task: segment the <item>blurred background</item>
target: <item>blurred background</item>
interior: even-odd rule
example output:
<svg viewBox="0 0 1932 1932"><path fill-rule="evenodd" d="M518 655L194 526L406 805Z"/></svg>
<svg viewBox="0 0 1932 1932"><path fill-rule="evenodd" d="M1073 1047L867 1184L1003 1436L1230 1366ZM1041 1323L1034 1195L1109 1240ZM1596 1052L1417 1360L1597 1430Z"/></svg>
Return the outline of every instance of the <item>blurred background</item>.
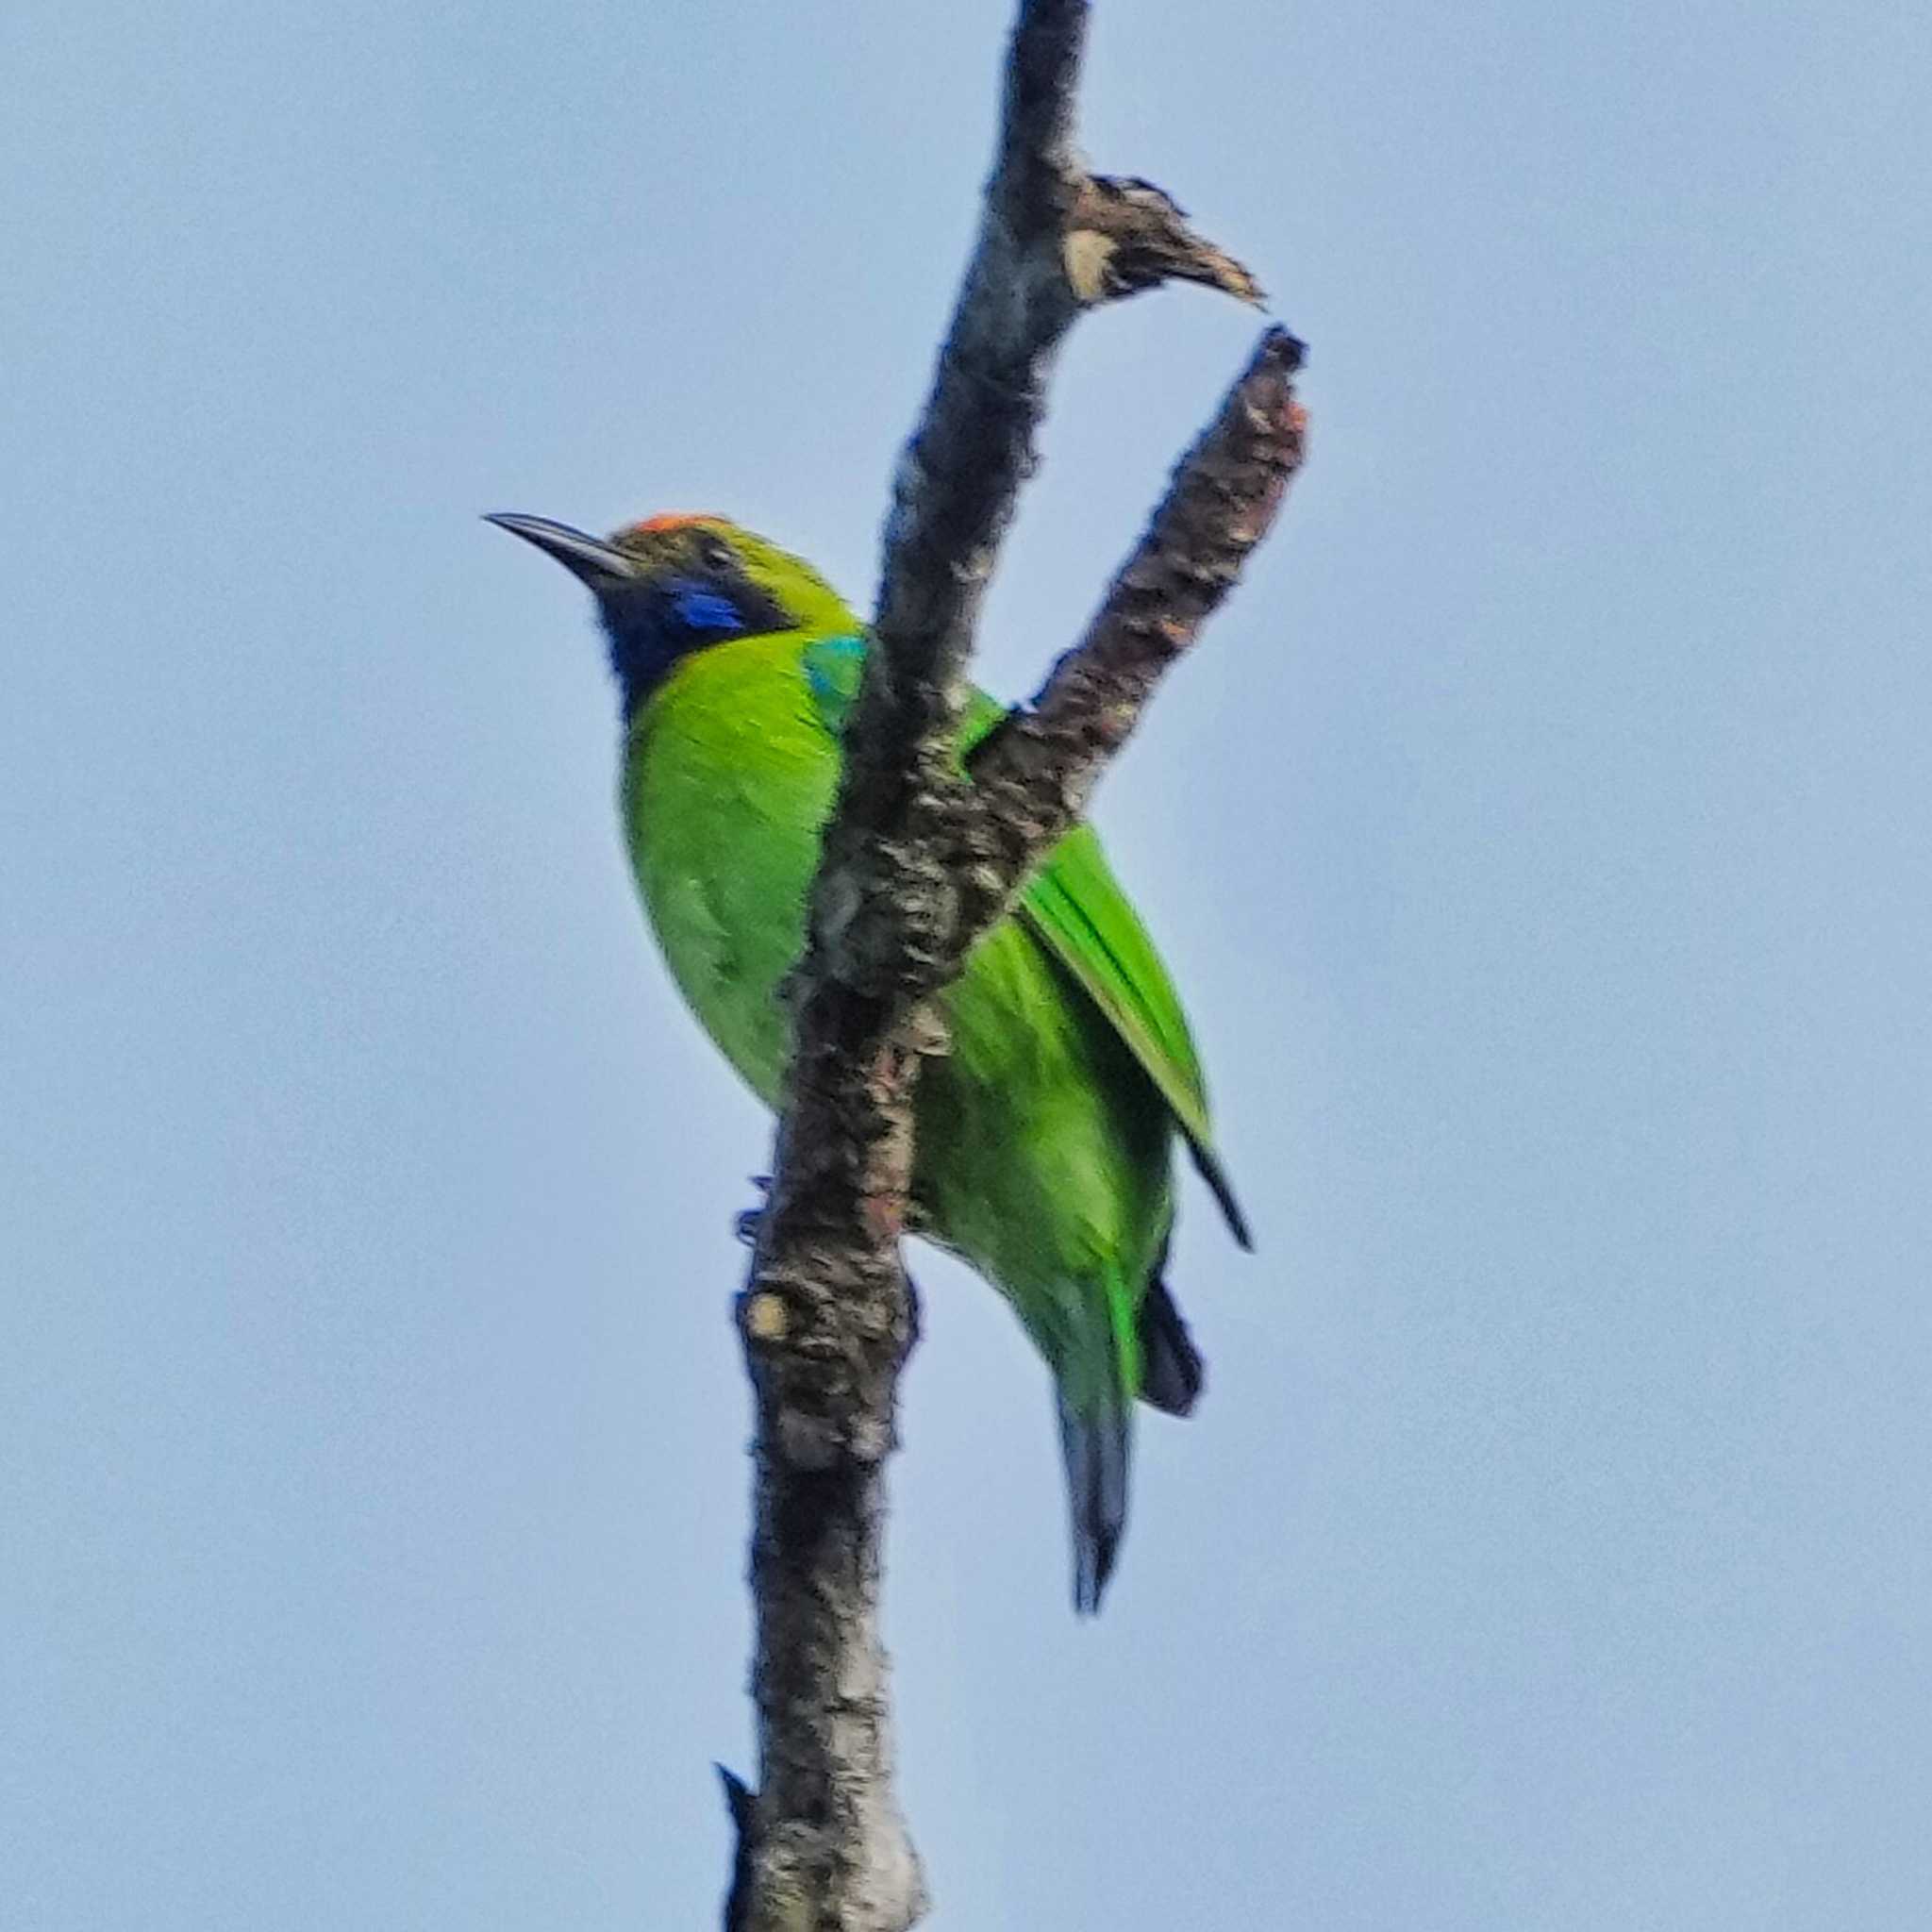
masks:
<svg viewBox="0 0 1932 1932"><path fill-rule="evenodd" d="M1189 995L1260 1252L1238 1256L1191 1181L1174 1277L1211 1364L1197 1419L1141 1429L1134 1524L1106 1615L1074 1624L1045 1378L994 1296L925 1255L926 1339L908 1374L889 1591L907 1800L939 1902L932 1925L1858 1932L1917 1923L1932 1880L1932 1529L1926 709L1930 23L1903 5L1104 5L1085 91L1095 161L1158 178L1262 275L1311 351L1314 458L1276 537L1104 789L1102 825ZM615 712L586 599L477 514L511 508L600 527L658 508L726 509L870 595L889 467L923 392L988 158L1006 5L155 6L15 0L0 22L0 534L8 674L0 716L0 1855L10 1924L72 1932L687 1926L713 1924L728 1847L711 1759L747 1769L746 1396L726 1309L768 1127L677 1006L635 909L611 809ZM985 634L983 680L1017 696L1073 634L1256 330L1246 311L1183 291L1097 317L1077 333Z"/></svg>

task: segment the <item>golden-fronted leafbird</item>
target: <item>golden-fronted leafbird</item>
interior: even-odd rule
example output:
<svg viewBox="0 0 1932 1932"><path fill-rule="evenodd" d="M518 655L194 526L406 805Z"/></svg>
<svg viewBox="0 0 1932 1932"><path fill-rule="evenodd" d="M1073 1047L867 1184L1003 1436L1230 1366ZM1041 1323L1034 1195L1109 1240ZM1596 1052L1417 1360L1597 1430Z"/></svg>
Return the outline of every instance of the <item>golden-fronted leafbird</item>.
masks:
<svg viewBox="0 0 1932 1932"><path fill-rule="evenodd" d="M1125 1520L1133 1401L1184 1415L1202 1389L1202 1362L1162 1276L1174 1213L1174 1143L1184 1141L1243 1247L1248 1234L1212 1144L1203 1074L1174 984L1088 825L1065 835L940 999L950 1044L917 1086L913 1224L992 1282L1010 1303L1055 1377L1073 1523L1074 1605L1094 1610L1113 1565ZM804 561L718 516L656 516L601 540L543 518L504 514L490 519L561 561L594 593L624 708L621 813L641 899L678 987L717 1046L767 1105L779 1102L790 1041L779 985L802 951L807 899L838 776L842 723L858 689L866 634L840 595ZM974 692L963 719L961 754L1000 721L1002 708Z"/></svg>

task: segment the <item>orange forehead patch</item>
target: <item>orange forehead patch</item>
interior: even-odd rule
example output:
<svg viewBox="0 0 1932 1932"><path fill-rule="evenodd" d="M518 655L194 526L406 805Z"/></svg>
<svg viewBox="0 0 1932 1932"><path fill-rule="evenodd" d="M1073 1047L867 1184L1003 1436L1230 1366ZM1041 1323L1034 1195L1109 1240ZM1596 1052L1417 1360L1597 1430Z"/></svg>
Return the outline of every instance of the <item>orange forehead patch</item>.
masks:
<svg viewBox="0 0 1932 1932"><path fill-rule="evenodd" d="M694 525L722 521L715 513L669 512L654 515L629 525L626 533L650 534L665 533Z"/></svg>

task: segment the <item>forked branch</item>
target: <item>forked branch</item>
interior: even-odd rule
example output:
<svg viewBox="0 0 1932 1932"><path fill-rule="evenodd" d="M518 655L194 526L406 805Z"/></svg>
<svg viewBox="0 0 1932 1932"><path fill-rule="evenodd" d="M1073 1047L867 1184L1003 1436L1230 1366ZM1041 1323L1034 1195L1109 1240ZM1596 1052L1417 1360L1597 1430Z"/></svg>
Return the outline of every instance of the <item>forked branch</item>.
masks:
<svg viewBox="0 0 1932 1932"><path fill-rule="evenodd" d="M754 1587L759 1790L732 1801L741 1837L730 1932L906 1932L924 1911L924 1881L894 1796L886 1665L878 1633L885 1458L894 1442L896 1382L914 1327L900 1255L913 1164L913 1092L921 1058L944 1045L924 1002L952 976L1031 863L1073 816L1158 675L1224 592L1270 520L1300 451L1300 415L1288 391L1299 346L1275 330L1193 454L1085 641L1058 666L1034 708L1009 723L966 785L952 749L979 602L1033 455L1053 355L1081 310L1178 277L1258 298L1247 270L1192 232L1169 196L1142 180L1088 175L1073 153L1074 97L1089 8L1083 0L1023 0L1008 48L999 145L974 248L922 416L899 463L886 532L878 611L808 911L807 951L793 977L793 1048L771 1193L739 1319L756 1394Z"/></svg>

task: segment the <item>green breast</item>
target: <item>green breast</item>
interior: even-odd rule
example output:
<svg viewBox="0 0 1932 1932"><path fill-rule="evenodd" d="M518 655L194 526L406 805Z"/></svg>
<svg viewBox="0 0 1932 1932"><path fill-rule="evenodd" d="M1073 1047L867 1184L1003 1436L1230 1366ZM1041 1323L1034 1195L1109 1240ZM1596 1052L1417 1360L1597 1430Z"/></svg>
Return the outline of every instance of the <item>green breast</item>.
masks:
<svg viewBox="0 0 1932 1932"><path fill-rule="evenodd" d="M1078 1316L1079 1283L1115 1279L1137 1300L1171 1221L1171 1118L1157 1088L1100 1009L1026 925L1008 919L978 944L961 979L942 996L952 1051L926 1070L919 1092L917 1198L928 1229L1005 1288L1052 1360L1064 1360ZM788 1054L785 1012L775 995L802 948L805 905L837 778L837 746L812 699L795 635L730 641L687 659L649 701L630 731L622 801L636 881L675 981L708 1034L758 1095L775 1105Z"/></svg>
<svg viewBox="0 0 1932 1932"><path fill-rule="evenodd" d="M632 726L625 750L621 801L631 860L644 906L678 988L713 1041L759 1096L775 1105L788 1046L776 989L802 949L805 903L837 776L836 754L814 712L794 640L770 636L718 645L684 660L647 703Z"/></svg>

